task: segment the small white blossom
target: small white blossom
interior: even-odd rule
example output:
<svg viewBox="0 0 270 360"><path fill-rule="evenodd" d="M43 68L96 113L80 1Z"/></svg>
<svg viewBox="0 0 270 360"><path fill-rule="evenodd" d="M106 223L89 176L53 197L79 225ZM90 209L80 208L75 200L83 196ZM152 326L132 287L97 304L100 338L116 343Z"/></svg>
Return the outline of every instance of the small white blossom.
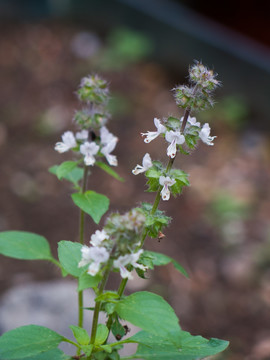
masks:
<svg viewBox="0 0 270 360"><path fill-rule="evenodd" d="M129 264L136 268L139 268L145 271L147 268L147 267L141 264L138 264L137 261L139 260L140 256L143 252L143 250L142 249L137 252L138 253L127 254L123 256L118 257L118 259L114 260L113 266L116 268L119 268L121 277L124 278L132 279L133 277L131 273L131 272L128 271L125 266Z"/></svg>
<svg viewBox="0 0 270 360"><path fill-rule="evenodd" d="M100 151L106 158L106 159L111 166L117 166L118 162L116 156L111 154L111 153L115 148L116 145L118 141L118 138L108 131L108 130L104 125L100 130L101 144L102 146Z"/></svg>
<svg viewBox="0 0 270 360"><path fill-rule="evenodd" d="M165 126L161 124L160 120L156 118L154 118L154 123L157 129L157 131L149 131L146 133L141 133L142 136L145 136L144 142L147 143L151 142L153 140L158 137L161 133L165 133L166 132L166 128Z"/></svg>
<svg viewBox="0 0 270 360"><path fill-rule="evenodd" d="M88 273L93 276L97 274L100 269L102 263L103 263L107 262L110 256L110 255L106 248L104 247L91 247L83 246L81 249L82 256L82 260L79 262L78 267L82 267L88 264L90 264L88 268Z"/></svg>
<svg viewBox="0 0 270 360"><path fill-rule="evenodd" d="M162 199L165 200L169 200L170 196L170 192L169 187L170 186L174 185L176 182L175 180L170 178L169 176L165 177L164 176L160 176L159 180L159 184L163 186L161 193Z"/></svg>
<svg viewBox="0 0 270 360"><path fill-rule="evenodd" d="M203 142L207 144L208 145L212 146L214 145L213 140L217 137L215 136L210 136L210 132L211 130L208 123L205 123L202 128L199 134L199 136Z"/></svg>
<svg viewBox="0 0 270 360"><path fill-rule="evenodd" d="M76 139L81 140L87 140L88 138L88 136L89 134L87 130L83 130L81 131L76 133Z"/></svg>
<svg viewBox="0 0 270 360"><path fill-rule="evenodd" d="M105 126L102 126L100 130L100 134L101 142L102 145L106 145L111 142L113 141L117 142L118 140L118 138L111 133L109 131Z"/></svg>
<svg viewBox="0 0 270 360"><path fill-rule="evenodd" d="M106 159L111 166L117 166L118 164L118 162L116 156L111 154L110 153L114 150L118 139L117 138L112 140L108 144L101 148L101 152L106 158Z"/></svg>
<svg viewBox="0 0 270 360"><path fill-rule="evenodd" d="M142 165L136 165L136 166L132 171L133 174L136 175L142 173L146 171L153 166L149 153L146 153L143 158L142 163Z"/></svg>
<svg viewBox="0 0 270 360"><path fill-rule="evenodd" d="M84 156L84 161L85 165L92 165L95 163L95 159L94 155L96 155L99 149L99 146L94 142L89 142L87 141L80 146L80 151L85 157Z"/></svg>
<svg viewBox="0 0 270 360"><path fill-rule="evenodd" d="M92 234L90 243L94 246L100 246L105 239L109 239L109 237L105 230L98 230L93 234Z"/></svg>
<svg viewBox="0 0 270 360"><path fill-rule="evenodd" d="M172 158L174 158L176 155L177 149L176 145L178 144L182 144L185 142L185 138L184 135L181 134L180 131L171 131L173 130L166 132L165 137L166 140L171 143L168 147L167 150L167 155Z"/></svg>
<svg viewBox="0 0 270 360"><path fill-rule="evenodd" d="M62 135L62 142L57 142L55 146L55 150L59 152L59 153L63 153L77 146L76 140L73 133L74 132L68 131Z"/></svg>
<svg viewBox="0 0 270 360"><path fill-rule="evenodd" d="M197 122L196 118L194 117L188 117L187 123L191 126L195 126L200 127L200 122ZM181 121L183 121L184 117L183 118L182 116Z"/></svg>

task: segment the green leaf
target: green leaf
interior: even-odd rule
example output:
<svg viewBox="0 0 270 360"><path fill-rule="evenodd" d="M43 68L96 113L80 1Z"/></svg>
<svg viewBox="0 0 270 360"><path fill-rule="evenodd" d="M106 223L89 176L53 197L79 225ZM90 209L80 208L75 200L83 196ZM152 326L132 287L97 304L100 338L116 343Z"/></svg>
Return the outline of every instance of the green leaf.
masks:
<svg viewBox="0 0 270 360"><path fill-rule="evenodd" d="M108 345L101 345L100 348L104 350L104 351L108 353L112 353L112 348Z"/></svg>
<svg viewBox="0 0 270 360"><path fill-rule="evenodd" d="M59 180L66 177L75 167L76 169L77 163L73 161L65 161L57 167L56 174Z"/></svg>
<svg viewBox="0 0 270 360"><path fill-rule="evenodd" d="M213 339L208 340L200 336L192 336L189 332L181 331L172 338L177 339L177 341L171 342L169 338L170 337L164 338L157 337L144 331L142 331L129 338L139 343L136 353L131 357L135 359L139 358L147 360L196 360L217 354L225 350L229 344L228 341Z"/></svg>
<svg viewBox="0 0 270 360"><path fill-rule="evenodd" d="M49 351L48 351L38 354L38 355L24 358L22 359L24 360L72 360L71 357L65 354L59 349L54 349ZM18 360L19 360L23 358L18 358L20 359L15 359Z"/></svg>
<svg viewBox="0 0 270 360"><path fill-rule="evenodd" d="M126 335L126 331L125 329L119 321L118 317L117 316L113 323L111 329L114 336L118 341L124 336Z"/></svg>
<svg viewBox="0 0 270 360"><path fill-rule="evenodd" d="M0 233L0 254L10 257L18 259L31 260L51 260L53 259L48 241L42 236L33 233L21 231L6 231Z"/></svg>
<svg viewBox="0 0 270 360"><path fill-rule="evenodd" d="M95 276L92 276L85 272L81 274L79 278L78 287L77 291L82 291L88 288L94 288L98 285L102 278L99 274Z"/></svg>
<svg viewBox="0 0 270 360"><path fill-rule="evenodd" d="M155 238L158 237L160 231L171 222L171 218L165 215L163 211L158 210L153 214L151 213L152 209L152 205L144 202L143 204L142 202L142 209L144 213L146 218L145 223L145 228L146 226L148 236Z"/></svg>
<svg viewBox="0 0 270 360"><path fill-rule="evenodd" d="M175 118L171 116L169 117L168 118L166 122L166 127L169 128L169 129L174 131L179 130L181 123L180 125L180 120L177 118Z"/></svg>
<svg viewBox="0 0 270 360"><path fill-rule="evenodd" d="M148 292L143 291L135 293L119 301L115 306L115 310L121 318L151 333L161 336L165 336L180 329L177 316L171 307L161 296Z"/></svg>
<svg viewBox="0 0 270 360"><path fill-rule="evenodd" d="M68 181L69 181L75 185L76 186L77 186L79 181L82 179L84 171L83 169L79 167L75 167L74 169L64 176L61 177ZM60 165L56 165L50 168L49 167L49 172L57 176L57 171Z"/></svg>
<svg viewBox="0 0 270 360"><path fill-rule="evenodd" d="M85 212L90 215L96 224L98 224L101 218L109 208L109 199L104 195L97 193L93 191L87 191L83 194L79 193L76 193L72 194L72 199L75 204L76 205Z"/></svg>
<svg viewBox="0 0 270 360"><path fill-rule="evenodd" d="M81 252L82 244L69 241L67 241L63 240L58 243L58 254L59 260L62 266L67 272L69 274L70 274L75 277L79 277L85 270L86 267L83 267L79 268L78 265L81 260L82 254L81 256Z"/></svg>
<svg viewBox="0 0 270 360"><path fill-rule="evenodd" d="M181 193L184 186L188 186L190 185L188 179L188 174L183 171L179 169L174 169L170 171L170 176L175 179L176 183L170 187L170 189L173 195L176 196L176 195Z"/></svg>
<svg viewBox="0 0 270 360"><path fill-rule="evenodd" d="M81 348L85 354L86 356L90 356L92 352L94 345L92 344L90 345L85 345L81 346Z"/></svg>
<svg viewBox="0 0 270 360"><path fill-rule="evenodd" d="M70 325L69 327L72 331L74 336L78 343L78 344L83 345L88 345L90 341L90 337L87 331L84 329L80 327L74 325Z"/></svg>
<svg viewBox="0 0 270 360"><path fill-rule="evenodd" d="M149 256L152 257L152 261L153 265L157 266L166 265L170 263L172 263L175 268L182 274L186 277L189 278L189 277L185 269L175 260L168 256L157 252L149 251L144 251L143 255L144 254L149 257Z"/></svg>
<svg viewBox="0 0 270 360"><path fill-rule="evenodd" d="M122 182L126 181L121 177L108 165L102 162L96 161L95 164L96 165L102 169L104 171L116 179Z"/></svg>
<svg viewBox="0 0 270 360"><path fill-rule="evenodd" d="M106 301L114 300L119 298L119 294L116 292L111 291L108 291L104 292L100 295L95 298L96 303L97 302Z"/></svg>
<svg viewBox="0 0 270 360"><path fill-rule="evenodd" d="M97 328L96 336L95 341L95 345L99 345L103 344L106 340L108 336L109 332L108 328L103 324L99 324Z"/></svg>
<svg viewBox="0 0 270 360"><path fill-rule="evenodd" d="M0 359L8 360L15 359L31 358L37 355L57 348L59 344L63 341L63 337L57 333L45 327L34 325L26 325L7 332L3 334L0 338Z"/></svg>

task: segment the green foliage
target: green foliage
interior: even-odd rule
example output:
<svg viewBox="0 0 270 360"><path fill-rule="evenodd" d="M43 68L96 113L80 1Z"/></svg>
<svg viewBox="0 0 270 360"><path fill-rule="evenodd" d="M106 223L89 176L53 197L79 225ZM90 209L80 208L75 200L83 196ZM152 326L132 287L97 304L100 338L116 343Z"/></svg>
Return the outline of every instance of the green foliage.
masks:
<svg viewBox="0 0 270 360"><path fill-rule="evenodd" d="M77 206L90 216L96 224L98 224L101 218L107 211L109 207L109 199L104 195L89 190L82 194L83 193L76 193L72 194L72 199L75 205Z"/></svg>
<svg viewBox="0 0 270 360"><path fill-rule="evenodd" d="M161 337L168 336L170 333L179 331L180 328L177 317L174 311L166 301L161 296L148 292L143 291L132 294L118 302L115 307L115 310L121 318L139 327L144 330Z"/></svg>
<svg viewBox="0 0 270 360"><path fill-rule="evenodd" d="M169 117L168 118L166 122L166 127L168 130L172 130L175 131L179 130L181 124L179 119L171 116Z"/></svg>
<svg viewBox="0 0 270 360"><path fill-rule="evenodd" d="M199 139L199 136L200 128L196 126L189 126L185 133L185 141L188 147L193 150L196 146Z"/></svg>
<svg viewBox="0 0 270 360"><path fill-rule="evenodd" d="M21 231L6 231L0 233L0 254L10 257L18 259L29 260L54 260L51 253L49 244L47 240L42 236L33 233Z"/></svg>
<svg viewBox="0 0 270 360"><path fill-rule="evenodd" d="M185 269L176 261L170 257L166 255L156 252L151 251L147 251L145 250L140 259L140 262L145 265L149 264L149 262L152 269L154 265L155 266L159 266L166 265L170 263L172 263L175 268L182 274L186 277L188 278L189 277Z"/></svg>
<svg viewBox="0 0 270 360"><path fill-rule="evenodd" d="M95 301L98 302L105 301L109 301L114 300L119 298L119 294L116 292L111 291L108 291L104 292L95 298Z"/></svg>
<svg viewBox="0 0 270 360"><path fill-rule="evenodd" d="M150 169L145 172L145 175L148 180L147 182L148 188L147 192L157 192L159 189L160 188L159 179L161 175L164 175L165 170L160 162L156 161L152 161L153 165Z"/></svg>
<svg viewBox="0 0 270 360"><path fill-rule="evenodd" d="M115 171L108 165L102 162L98 161L96 161L95 164L96 165L111 176L118 180L122 182L124 182L124 179L118 175L116 171Z"/></svg>
<svg viewBox="0 0 270 360"><path fill-rule="evenodd" d="M170 187L171 192L175 197L177 194L181 194L182 190L184 186L189 186L190 184L188 180L188 174L183 171L179 169L172 169L170 172L169 176L175 179L176 183Z"/></svg>
<svg viewBox="0 0 270 360"><path fill-rule="evenodd" d="M117 340L119 340L124 336L126 335L126 331L124 327L123 327L119 321L118 316L116 316L113 322L111 329L113 334Z"/></svg>
<svg viewBox="0 0 270 360"><path fill-rule="evenodd" d="M63 167L61 171L61 166L66 163L74 163L67 161L69 162L65 162L59 165L55 165L49 168L49 172L55 175L60 179L64 179L74 184L75 187L79 187L78 182L83 178L83 174L84 170L81 168L77 166L73 167L73 169L68 172L67 166L64 173L64 169ZM59 167L60 169L58 173L58 171ZM71 168L72 168L71 164L70 167Z"/></svg>
<svg viewBox="0 0 270 360"><path fill-rule="evenodd" d="M78 287L77 291L82 291L88 288L96 288L101 280L102 278L99 274L92 276L85 272L84 272L79 276L78 283Z"/></svg>
<svg viewBox="0 0 270 360"><path fill-rule="evenodd" d="M34 359L34 356L57 348L59 344L63 341L63 337L57 333L45 327L34 325L26 325L7 332L3 334L0 338L0 359L7 360L29 358ZM59 357L54 359L61 359L60 355L58 352Z"/></svg>
<svg viewBox="0 0 270 360"><path fill-rule="evenodd" d="M67 273L75 277L80 277L85 271L85 267L83 267L79 268L78 265L81 259L81 252L82 244L69 241L67 241L63 240L58 243L58 256L60 263Z"/></svg>
<svg viewBox="0 0 270 360"><path fill-rule="evenodd" d="M208 340L200 336L193 336L189 333L184 331L180 331L173 337L173 341L169 336L162 338L153 335L144 331L141 331L129 339L136 340L139 344L136 352L133 356L134 360L138 358L148 360L195 360L202 359L206 357L214 355L226 349L229 343L227 341L216 339L212 339Z"/></svg>
<svg viewBox="0 0 270 360"><path fill-rule="evenodd" d="M78 343L78 344L83 345L88 345L90 341L90 337L86 330L78 326L72 325L70 325L69 328L71 329L74 336Z"/></svg>
<svg viewBox="0 0 270 360"><path fill-rule="evenodd" d="M99 345L103 344L106 340L108 336L109 332L108 328L103 324L99 324L97 328L97 331L95 341L95 345Z"/></svg>
<svg viewBox="0 0 270 360"><path fill-rule="evenodd" d="M20 358L21 359L17 358L16 360L21 360L19 359L28 360L72 360L71 357L63 353L60 349L56 348L45 352L40 353L40 354L28 357Z"/></svg>
<svg viewBox="0 0 270 360"><path fill-rule="evenodd" d="M163 211L158 210L153 214L151 213L152 209L152 205L146 202L142 203L142 209L144 212L146 218L145 223L145 227L147 231L147 235L153 238L157 238L159 234L160 231L170 223L171 219L171 218L165 215Z"/></svg>

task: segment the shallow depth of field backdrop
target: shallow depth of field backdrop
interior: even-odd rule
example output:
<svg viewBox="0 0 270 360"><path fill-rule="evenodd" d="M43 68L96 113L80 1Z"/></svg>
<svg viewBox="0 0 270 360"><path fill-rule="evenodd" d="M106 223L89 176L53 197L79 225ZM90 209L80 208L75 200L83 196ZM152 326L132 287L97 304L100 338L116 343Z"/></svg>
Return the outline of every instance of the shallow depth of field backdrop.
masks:
<svg viewBox="0 0 270 360"><path fill-rule="evenodd" d="M153 250L162 251L178 260L190 273L190 280L183 278L170 266L157 269L146 282L132 280L128 289L149 289L165 297L176 310L181 326L193 333L230 340L231 348L217 359L250 360L270 359L270 234L269 111L270 77L269 24L266 11L259 5L234 4L230 1L216 9L211 3L202 5L199 1L131 0L92 1L74 0L7 1L0 0L0 106L0 153L1 165L0 188L0 230L25 230L44 235L50 242L55 253L56 242L62 239L73 240L77 237L78 215L69 196L69 184L59 181L46 170L51 166L62 162L66 155L61 155L54 151L54 145L66 129L74 129L72 122L74 111L79 105L74 93L82 77L95 71L109 81L112 94L111 109L113 117L110 123L110 130L120 138L116 151L119 162L118 171L126 180L123 184L95 169L90 179L89 187L112 198L110 210L125 211L142 201L152 201L152 193L143 193L145 177L132 175L131 171L148 150L156 158L163 142L145 144L139 133L154 129L153 118L173 115L177 110L170 89L186 80L188 66L195 58L217 71L224 88L217 90L215 109L199 114L198 119L211 123L213 135L217 135L214 148L203 145L191 156L177 159L182 169L190 173L191 186L180 197L160 205L174 220L161 241L149 240L147 246ZM9 289L30 283L54 281L61 276L51 265L43 262L27 262L0 257L0 303ZM98 228L88 219L89 236ZM5 330L0 318L0 333Z"/></svg>

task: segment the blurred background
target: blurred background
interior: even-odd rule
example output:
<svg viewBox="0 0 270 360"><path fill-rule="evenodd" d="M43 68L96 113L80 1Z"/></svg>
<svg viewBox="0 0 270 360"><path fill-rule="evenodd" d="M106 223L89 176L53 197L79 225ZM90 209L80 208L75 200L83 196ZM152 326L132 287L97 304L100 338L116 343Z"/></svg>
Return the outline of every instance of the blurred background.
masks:
<svg viewBox="0 0 270 360"><path fill-rule="evenodd" d="M147 243L147 248L172 256L186 268L190 276L189 280L182 277L170 266L159 268L145 282L134 280L126 291L147 289L165 297L176 311L183 329L202 336L226 339L231 342L230 348L216 360L251 360L270 359L270 206L269 129L270 87L269 14L263 2L226 2L215 4L211 2L160 0L0 0L0 119L1 198L0 207L0 230L24 230L44 235L50 242L56 256L58 240L73 240L77 239L78 213L69 197L73 190L67 182L59 182L47 169L71 157L54 152L54 146L65 130L75 130L72 120L74 112L80 105L74 94L82 77L95 71L109 81L112 94L110 106L113 117L108 127L120 140L115 151L119 161L118 172L126 181L121 183L96 169L92 173L89 187L110 197L112 210L126 211L144 201L152 202L155 195L145 192L145 178L132 176L131 171L147 151L155 159L166 159L166 146L160 139L148 145L143 142L139 133L154 129L153 118L179 114L170 89L187 81L188 67L196 58L218 73L224 86L216 91L216 106L211 110L197 115L198 121L210 123L213 135L218 135L213 148L203 144L190 156L178 156L176 165L190 174L191 187L184 190L183 196L160 205L173 220L162 241L150 239ZM0 257L0 299L4 299L9 290L35 282L41 283L60 279L61 275L52 265L44 262L27 262ZM86 227L90 236L98 227L89 220ZM0 319L0 332L6 330ZM112 285L119 280L112 278Z"/></svg>

